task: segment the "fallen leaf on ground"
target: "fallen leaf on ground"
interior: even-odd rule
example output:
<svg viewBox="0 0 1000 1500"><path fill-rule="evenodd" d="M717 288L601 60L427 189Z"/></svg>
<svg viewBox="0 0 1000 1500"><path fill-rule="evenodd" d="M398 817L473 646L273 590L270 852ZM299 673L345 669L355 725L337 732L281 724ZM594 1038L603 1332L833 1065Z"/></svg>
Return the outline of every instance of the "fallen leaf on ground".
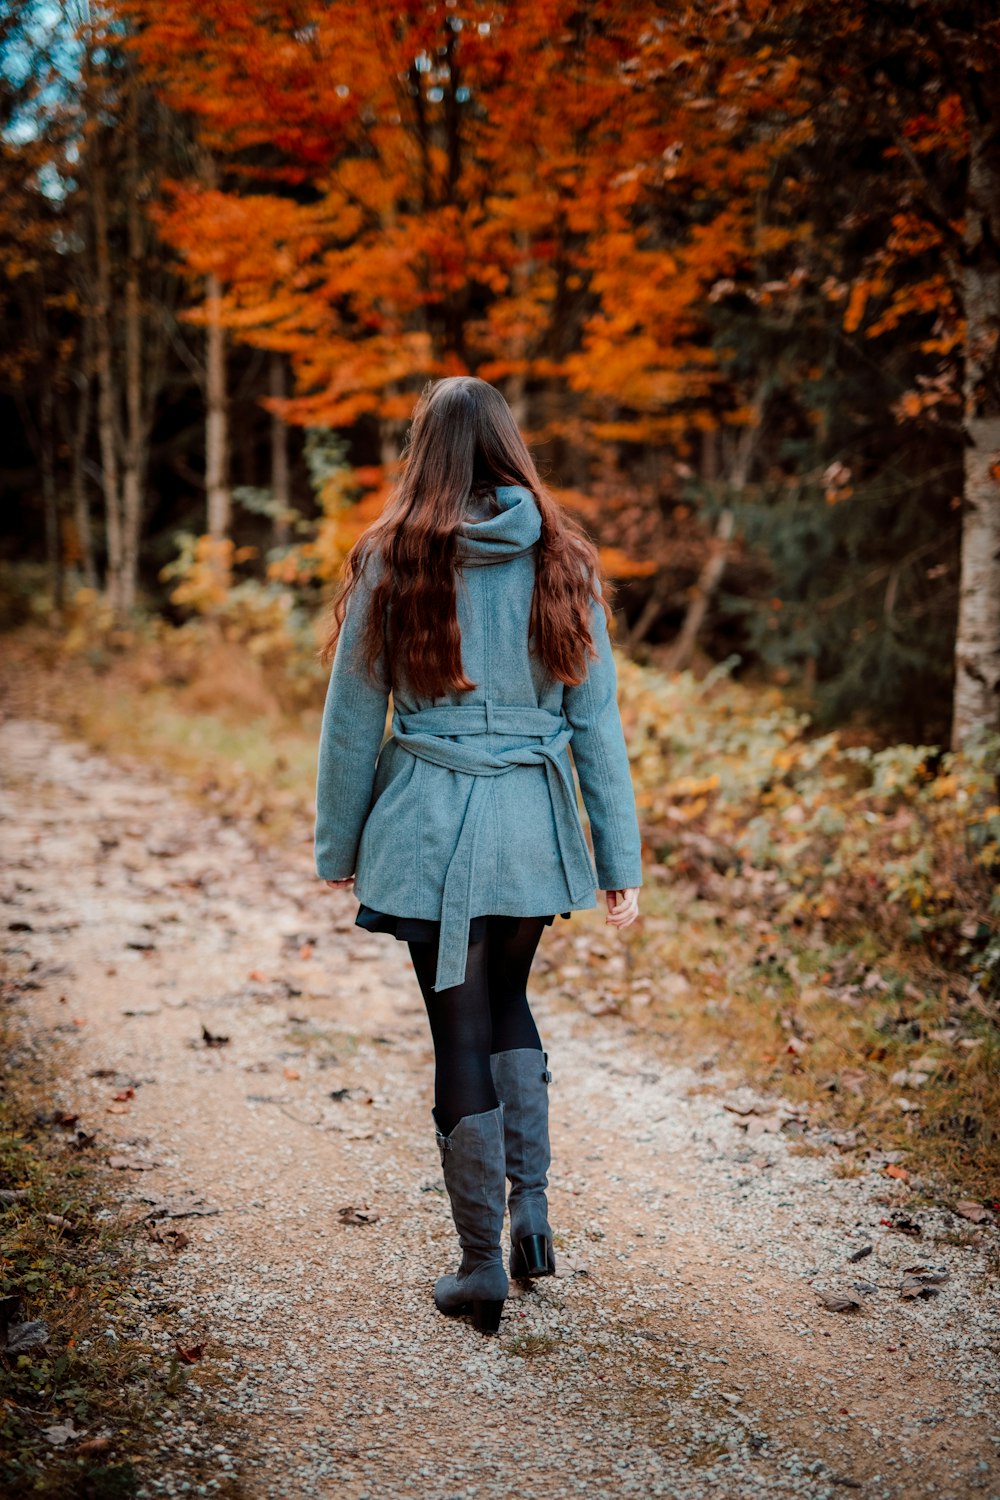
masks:
<svg viewBox="0 0 1000 1500"><path fill-rule="evenodd" d="M871 1244L866 1244L848 1256L849 1263L856 1263L873 1253L874 1246Z"/></svg>
<svg viewBox="0 0 1000 1500"><path fill-rule="evenodd" d="M83 1435L83 1430L77 1429L74 1425L72 1418L68 1418L65 1422L53 1424L43 1429L43 1434L48 1442L56 1446L61 1446Z"/></svg>
<svg viewBox="0 0 1000 1500"><path fill-rule="evenodd" d="M952 1205L952 1212L961 1217L974 1223L981 1223L989 1218L989 1214L986 1208L981 1204L972 1200L961 1200Z"/></svg>
<svg viewBox="0 0 1000 1500"><path fill-rule="evenodd" d="M901 1214L893 1214L892 1219L882 1220L880 1222L895 1231L916 1238L922 1237L922 1226L918 1221Z"/></svg>
<svg viewBox="0 0 1000 1500"><path fill-rule="evenodd" d="M144 1217L150 1219L165 1217L178 1218L192 1216L209 1216L219 1214L221 1209L199 1197L188 1195L160 1196L151 1193L140 1196L143 1201L151 1205Z"/></svg>
<svg viewBox="0 0 1000 1500"><path fill-rule="evenodd" d="M836 1312L849 1312L859 1310L862 1304L859 1298L849 1293L835 1293L816 1290L816 1295L821 1304L828 1310Z"/></svg>
<svg viewBox="0 0 1000 1500"><path fill-rule="evenodd" d="M202 1023L202 1040L207 1047L218 1047L229 1043L230 1039L229 1035L215 1034L211 1033L206 1026Z"/></svg>
<svg viewBox="0 0 1000 1500"><path fill-rule="evenodd" d="M885 1175L895 1180L904 1181L908 1181L910 1175L906 1168L894 1164L890 1164L883 1169Z"/></svg>
<svg viewBox="0 0 1000 1500"><path fill-rule="evenodd" d="M950 1278L950 1272L943 1269L936 1269L920 1266L904 1268L903 1280L900 1286L900 1300L910 1300L920 1297L925 1299L938 1295L940 1289Z"/></svg>
<svg viewBox="0 0 1000 1500"><path fill-rule="evenodd" d="M300 1072L292 1067L286 1066L283 1070L284 1076L291 1081L299 1080L301 1076Z"/></svg>
<svg viewBox="0 0 1000 1500"><path fill-rule="evenodd" d="M121 1154L117 1154L108 1157L108 1166L117 1169L143 1171L156 1168L160 1164L153 1159L137 1156L128 1156Z"/></svg>
<svg viewBox="0 0 1000 1500"><path fill-rule="evenodd" d="M154 1242L165 1245L176 1252L182 1250L190 1243L189 1236L183 1231L172 1227L166 1223L157 1221L147 1224L150 1237Z"/></svg>
<svg viewBox="0 0 1000 1500"><path fill-rule="evenodd" d="M112 1436L108 1434L103 1434L87 1440L77 1445L76 1452L83 1454L92 1454L105 1451L112 1445Z"/></svg>
<svg viewBox="0 0 1000 1500"><path fill-rule="evenodd" d="M117 1104L113 1103L106 1106L106 1112L117 1115L125 1115L129 1114L129 1107L125 1104Z"/></svg>
<svg viewBox="0 0 1000 1500"><path fill-rule="evenodd" d="M207 1341L183 1347L179 1340L175 1340L175 1351L178 1358L183 1364L193 1364L197 1362L203 1357Z"/></svg>
<svg viewBox="0 0 1000 1500"><path fill-rule="evenodd" d="M338 1217L341 1223L362 1225L376 1222L380 1217L379 1213L371 1209L366 1205L357 1206L351 1205L345 1205L338 1210Z"/></svg>

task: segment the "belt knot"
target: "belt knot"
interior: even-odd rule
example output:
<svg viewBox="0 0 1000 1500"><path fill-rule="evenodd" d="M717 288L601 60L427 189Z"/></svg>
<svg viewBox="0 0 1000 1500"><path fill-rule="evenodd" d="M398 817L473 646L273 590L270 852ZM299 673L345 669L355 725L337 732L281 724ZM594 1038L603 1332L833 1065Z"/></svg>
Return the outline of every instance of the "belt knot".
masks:
<svg viewBox="0 0 1000 1500"><path fill-rule="evenodd" d="M393 710L392 735L402 748L416 757L475 778L461 830L445 876L442 900L439 948L434 990L445 989L465 982L476 851L489 778L510 773L517 766L543 766L551 795L561 861L572 901L582 901L596 886L596 874L579 818L575 787L562 757L573 733L564 716L534 706L497 704L488 699L478 704L443 705L406 713ZM473 744L458 744L455 737L471 736L497 734L524 739L527 743L496 752Z"/></svg>

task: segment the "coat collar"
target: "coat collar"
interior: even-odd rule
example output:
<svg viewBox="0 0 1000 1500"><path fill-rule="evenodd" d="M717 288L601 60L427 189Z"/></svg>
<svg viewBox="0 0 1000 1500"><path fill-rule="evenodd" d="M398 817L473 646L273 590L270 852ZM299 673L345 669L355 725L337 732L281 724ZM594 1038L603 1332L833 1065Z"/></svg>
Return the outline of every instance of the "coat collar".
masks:
<svg viewBox="0 0 1000 1500"><path fill-rule="evenodd" d="M456 557L468 567L501 562L529 551L539 538L541 531L541 515L532 492L522 485L497 486L496 497L501 509L497 514L482 522L462 521L456 536Z"/></svg>

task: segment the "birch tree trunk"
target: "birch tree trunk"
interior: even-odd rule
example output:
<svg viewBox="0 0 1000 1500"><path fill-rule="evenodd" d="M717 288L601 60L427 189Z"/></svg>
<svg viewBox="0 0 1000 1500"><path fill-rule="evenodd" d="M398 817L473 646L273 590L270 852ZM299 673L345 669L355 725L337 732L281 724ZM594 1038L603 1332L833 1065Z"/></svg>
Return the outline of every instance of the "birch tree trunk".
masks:
<svg viewBox="0 0 1000 1500"><path fill-rule="evenodd" d="M221 287L218 277L212 274L207 277L206 386L206 479L208 532L217 542L229 537L231 526L231 494L229 486L229 455L228 400L226 370L226 333L221 321Z"/></svg>
<svg viewBox="0 0 1000 1500"><path fill-rule="evenodd" d="M952 747L960 750L974 732L983 728L1000 730L1000 88L987 91L994 106L989 119L973 122L962 265L962 290L966 327L964 355L964 498L959 609L956 639Z"/></svg>

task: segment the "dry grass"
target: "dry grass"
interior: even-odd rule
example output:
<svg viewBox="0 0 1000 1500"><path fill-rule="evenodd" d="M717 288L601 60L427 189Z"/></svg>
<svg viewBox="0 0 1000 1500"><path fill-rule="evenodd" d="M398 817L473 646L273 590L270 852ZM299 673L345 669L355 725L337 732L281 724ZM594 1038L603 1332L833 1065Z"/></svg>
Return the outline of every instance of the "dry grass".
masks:
<svg viewBox="0 0 1000 1500"><path fill-rule="evenodd" d="M0 1352L0 1492L6 1495L42 1494L55 1500L85 1495L92 1500L110 1500L133 1495L158 1458L159 1434L196 1409L200 1421L212 1426L214 1415L204 1396L186 1395L186 1368L164 1356L136 1326L149 1327L170 1316L166 1308L155 1314L145 1307L135 1282L142 1267L138 1237L146 1232L115 1199L106 1168L93 1149L72 1149L67 1131L57 1128L57 1061L28 1042L4 1020L0 1021L0 1055L4 1060L0 1091L0 1186L16 1196L0 1205L0 1327L42 1320L48 1329L47 1341L20 1353ZM45 1429L66 1424L81 1435L59 1446L50 1441ZM204 1364L197 1371L202 1388L213 1380ZM171 1458L172 1472L183 1478L184 1460ZM236 1483L219 1492L239 1496Z"/></svg>
<svg viewBox="0 0 1000 1500"><path fill-rule="evenodd" d="M227 672L215 678L218 661L213 653L189 663L183 680L164 671L161 647L137 642L124 652L97 652L94 659L64 656L52 647L52 637L39 631L6 638L0 691L7 712L57 721L68 735L119 761L137 759L185 778L194 796L228 817L250 820L280 840L305 836L313 803L320 710L281 713L272 694L268 700L257 693L258 670L245 651L232 651Z"/></svg>
<svg viewBox="0 0 1000 1500"><path fill-rule="evenodd" d="M840 1170L850 1174L852 1145L902 1151L907 1172L926 1177L934 1192L990 1200L1000 1179L1000 1032L994 1006L970 996L968 985L932 963L921 950L887 946L874 930L774 923L766 901L748 898L746 880L713 874L701 879L654 873L643 891L643 923L621 944L596 912L556 926L543 945L540 979L608 1014L608 1024L633 1024L669 1057L709 1062L806 1110L811 1129L835 1133L845 1153ZM10 640L1 684L8 710L57 719L68 732L115 758L137 757L183 776L197 797L224 815L254 821L262 835L286 842L309 838L319 710L279 711L261 687L259 667L239 652L227 653L224 673L213 656L176 663L159 641L67 660L49 635L34 631Z"/></svg>
<svg viewBox="0 0 1000 1500"><path fill-rule="evenodd" d="M875 937L789 929L763 931L755 913L700 899L686 887L655 883L644 888L642 929L620 945L595 912L552 938L548 982L571 997L586 990L623 1023L637 1026L665 1057L714 1065L803 1109L811 1130L830 1132L846 1153L869 1147L903 1152L903 1170L925 1178L932 1193L992 1201L1000 1178L1000 1032L987 1005L968 1000L966 985L952 985L947 974L905 952L880 950ZM849 1153L841 1169L851 1172Z"/></svg>

